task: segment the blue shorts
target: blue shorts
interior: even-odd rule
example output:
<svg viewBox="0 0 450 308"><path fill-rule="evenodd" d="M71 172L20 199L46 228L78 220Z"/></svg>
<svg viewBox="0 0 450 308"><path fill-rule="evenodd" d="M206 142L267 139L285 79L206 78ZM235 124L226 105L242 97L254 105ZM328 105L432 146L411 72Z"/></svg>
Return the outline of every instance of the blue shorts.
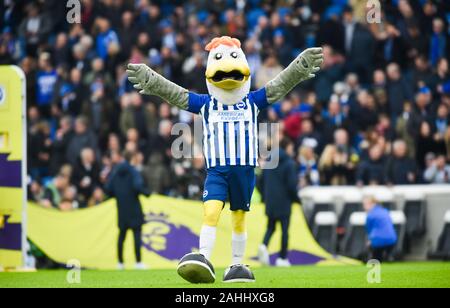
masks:
<svg viewBox="0 0 450 308"><path fill-rule="evenodd" d="M221 166L208 169L203 198L204 202L214 200L225 202L229 199L231 207L231 211L236 211L240 210L248 212L250 209L251 199L255 187L256 181L254 166Z"/></svg>

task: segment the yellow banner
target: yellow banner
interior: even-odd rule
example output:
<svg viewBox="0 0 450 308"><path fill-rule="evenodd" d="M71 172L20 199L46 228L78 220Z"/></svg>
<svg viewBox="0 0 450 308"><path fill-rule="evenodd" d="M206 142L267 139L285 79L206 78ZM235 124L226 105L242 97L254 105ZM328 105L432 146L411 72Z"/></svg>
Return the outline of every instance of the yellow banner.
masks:
<svg viewBox="0 0 450 308"><path fill-rule="evenodd" d="M111 200L100 206L93 208L66 213L46 209L30 204L28 208L28 238L52 259L63 264L73 259L80 261L83 268L96 269L115 269L117 264L116 251L118 233L115 201ZM143 230L143 261L152 268L157 269L175 268L180 258L190 252L197 250L202 219L202 206L200 202L182 200L153 195L150 199L142 198L146 220ZM295 264L354 264L352 260L335 258L323 250L314 240L305 221L301 208L296 206L293 213L290 235L290 260ZM258 248L263 238L267 220L264 214L264 208L260 205L254 205L248 219L249 242L245 262L253 266L259 265L256 259ZM231 215L225 210L218 229L218 238L212 260L216 267L227 267L231 260ZM126 266L131 268L134 264L133 243L132 234L128 234L126 245ZM270 248L274 259L280 246L281 233L279 229L274 236Z"/></svg>

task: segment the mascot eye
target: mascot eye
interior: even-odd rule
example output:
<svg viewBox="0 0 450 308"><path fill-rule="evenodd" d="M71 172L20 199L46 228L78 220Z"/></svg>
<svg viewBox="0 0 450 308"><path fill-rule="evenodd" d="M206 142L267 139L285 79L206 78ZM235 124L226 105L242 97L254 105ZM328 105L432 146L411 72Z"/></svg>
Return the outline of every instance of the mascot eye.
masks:
<svg viewBox="0 0 450 308"><path fill-rule="evenodd" d="M231 55L232 58L236 59L238 56L237 52L232 52Z"/></svg>
<svg viewBox="0 0 450 308"><path fill-rule="evenodd" d="M223 57L224 56L220 53L218 53L215 55L215 59L217 60L221 60Z"/></svg>

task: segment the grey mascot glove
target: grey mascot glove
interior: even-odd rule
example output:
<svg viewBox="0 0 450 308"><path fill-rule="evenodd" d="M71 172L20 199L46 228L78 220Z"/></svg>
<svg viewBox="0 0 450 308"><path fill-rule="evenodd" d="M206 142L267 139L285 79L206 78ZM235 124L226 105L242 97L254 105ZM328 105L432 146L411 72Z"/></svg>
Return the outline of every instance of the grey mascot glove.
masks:
<svg viewBox="0 0 450 308"><path fill-rule="evenodd" d="M134 84L134 88L140 91L139 93L143 95L155 95L160 97L165 100L170 104L178 107L182 109L187 109L189 97L188 90L185 89L168 80L144 64L129 64L127 72L129 81Z"/></svg>
<svg viewBox="0 0 450 308"><path fill-rule="evenodd" d="M129 81L134 84L134 88L141 91L138 93L145 95L151 95L154 93L151 91L152 85L156 82L155 73L151 68L144 64L129 64L127 72Z"/></svg>
<svg viewBox="0 0 450 308"><path fill-rule="evenodd" d="M269 103L275 103L287 95L295 86L304 81L314 78L319 71L324 59L322 48L310 48L301 53L287 68L266 85L267 96Z"/></svg>
<svg viewBox="0 0 450 308"><path fill-rule="evenodd" d="M323 48L310 48L301 53L296 60L298 67L299 71L302 75L304 79L300 82L310 79L315 78L315 74L320 71L320 68L323 62Z"/></svg>

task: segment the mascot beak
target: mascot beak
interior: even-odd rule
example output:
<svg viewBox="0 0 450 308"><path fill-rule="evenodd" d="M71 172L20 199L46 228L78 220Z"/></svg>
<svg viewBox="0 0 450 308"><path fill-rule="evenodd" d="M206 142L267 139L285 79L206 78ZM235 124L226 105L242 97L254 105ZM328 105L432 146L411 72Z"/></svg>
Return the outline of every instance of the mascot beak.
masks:
<svg viewBox="0 0 450 308"><path fill-rule="evenodd" d="M242 60L237 60L226 59L214 62L209 64L206 73L206 78L208 82L219 88L226 90L233 90L241 87L249 80L250 76L250 69L247 62Z"/></svg>

